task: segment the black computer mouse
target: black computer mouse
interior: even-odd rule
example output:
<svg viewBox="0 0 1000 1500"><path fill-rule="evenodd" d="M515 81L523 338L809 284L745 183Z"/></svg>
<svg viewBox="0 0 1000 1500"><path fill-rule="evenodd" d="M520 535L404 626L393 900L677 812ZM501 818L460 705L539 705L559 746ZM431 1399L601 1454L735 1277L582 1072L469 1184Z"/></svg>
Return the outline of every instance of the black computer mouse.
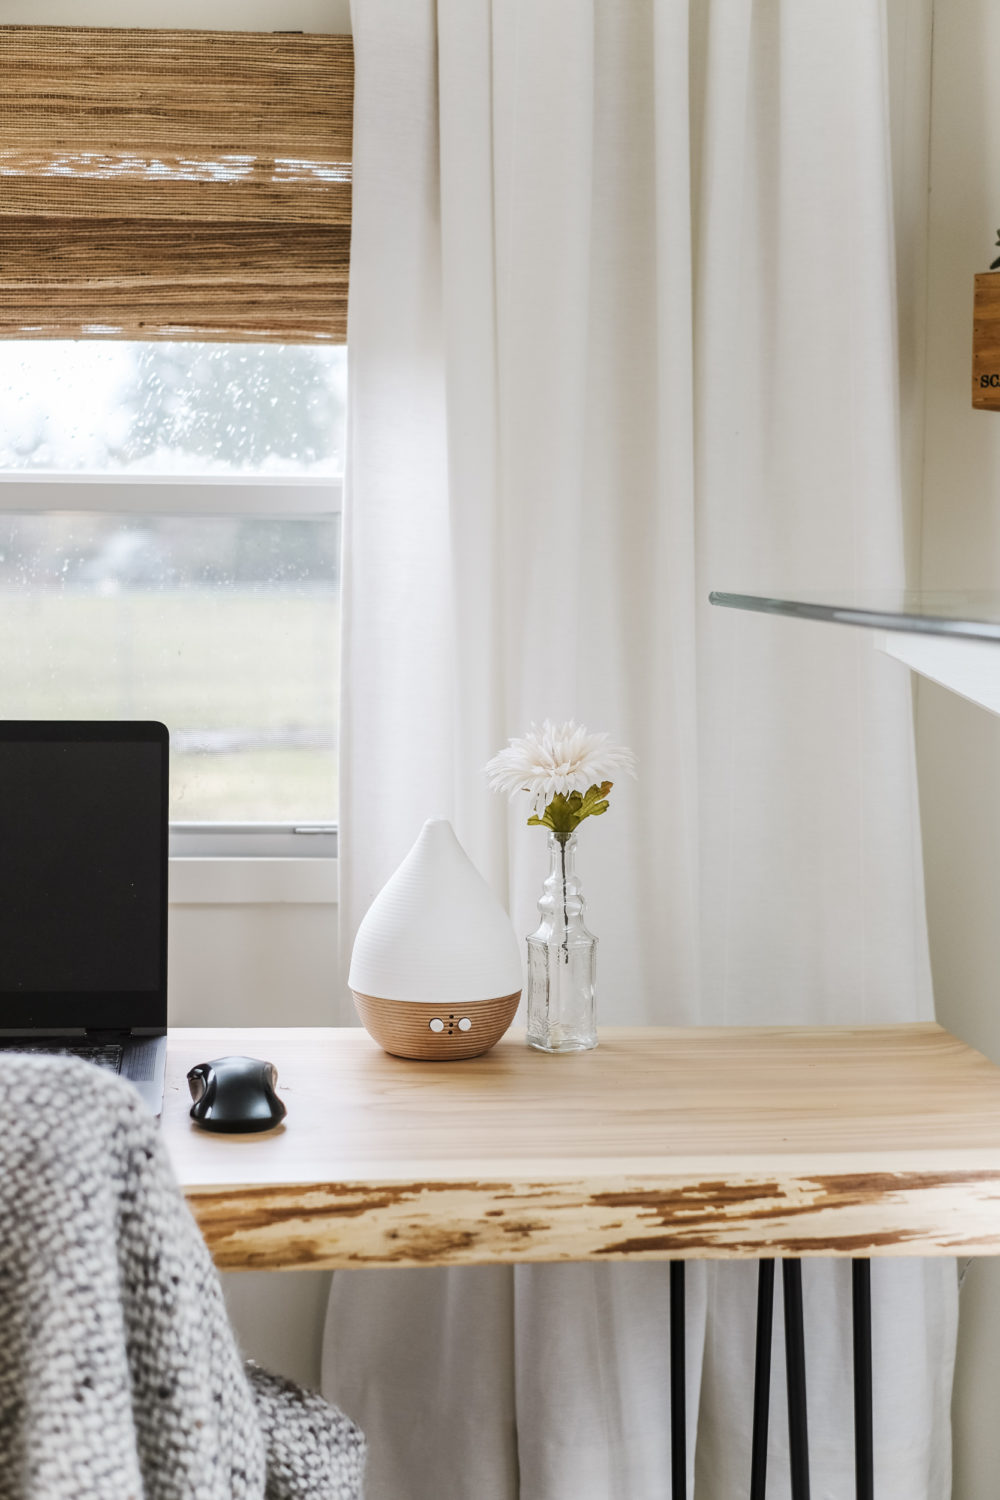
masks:
<svg viewBox="0 0 1000 1500"><path fill-rule="evenodd" d="M272 1063L239 1055L220 1058L194 1066L187 1075L193 1101L189 1115L204 1129L221 1132L258 1132L276 1127L286 1115L286 1106L276 1095L277 1072Z"/></svg>

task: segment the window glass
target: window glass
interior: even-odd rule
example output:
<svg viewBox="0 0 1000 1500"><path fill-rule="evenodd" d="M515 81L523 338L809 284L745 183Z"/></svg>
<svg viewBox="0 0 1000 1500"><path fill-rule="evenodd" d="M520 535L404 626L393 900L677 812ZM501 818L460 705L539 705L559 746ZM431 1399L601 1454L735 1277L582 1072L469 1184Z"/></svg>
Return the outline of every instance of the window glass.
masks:
<svg viewBox="0 0 1000 1500"><path fill-rule="evenodd" d="M342 472L346 369L344 347L36 340L0 342L0 473L17 476L148 476L228 480L226 515L152 515L142 498L123 514L112 500L102 514L100 484L86 487L93 514L73 509L26 514L0 504L0 717L156 718L169 725L172 744L172 820L319 823L335 820L337 807L336 728L339 609L339 515L291 514L269 520L232 479L288 481L338 476Z"/></svg>
<svg viewBox="0 0 1000 1500"><path fill-rule="evenodd" d="M339 608L339 517L174 516L4 512L0 518L0 718L155 718L172 731L171 816L174 820L330 822L337 811L336 730Z"/></svg>
<svg viewBox="0 0 1000 1500"><path fill-rule="evenodd" d="M0 342L0 471L99 474L330 476L342 473L346 369L344 346L30 340Z"/></svg>

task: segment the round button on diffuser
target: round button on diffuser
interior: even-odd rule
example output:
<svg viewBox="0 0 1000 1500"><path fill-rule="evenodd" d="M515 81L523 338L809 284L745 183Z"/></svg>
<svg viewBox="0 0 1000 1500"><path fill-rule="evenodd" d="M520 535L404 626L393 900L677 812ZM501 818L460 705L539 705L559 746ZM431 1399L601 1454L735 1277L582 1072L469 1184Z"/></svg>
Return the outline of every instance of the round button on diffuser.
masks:
<svg viewBox="0 0 1000 1500"><path fill-rule="evenodd" d="M430 1031L437 1033L441 1033L445 1028L445 1022L439 1018L432 1018L428 1023Z"/></svg>
<svg viewBox="0 0 1000 1500"><path fill-rule="evenodd" d="M459 1020L458 1025L459 1030L463 1032L468 1032L472 1026L472 1021L468 1017L464 1017Z"/></svg>

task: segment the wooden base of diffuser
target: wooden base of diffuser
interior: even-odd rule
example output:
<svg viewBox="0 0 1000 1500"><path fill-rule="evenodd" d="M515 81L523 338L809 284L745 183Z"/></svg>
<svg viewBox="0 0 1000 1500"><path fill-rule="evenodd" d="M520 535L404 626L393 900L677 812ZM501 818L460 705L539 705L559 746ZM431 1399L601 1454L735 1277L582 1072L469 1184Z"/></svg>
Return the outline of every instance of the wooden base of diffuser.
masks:
<svg viewBox="0 0 1000 1500"><path fill-rule="evenodd" d="M368 996L352 991L359 1017L371 1036L390 1054L405 1058L424 1060L455 1060L473 1057L488 1051L504 1034L513 1020L521 995L520 991L501 997L439 1006L431 1003L397 1001ZM431 1022L441 1022L440 1027L432 1026ZM462 1021L471 1023L463 1028Z"/></svg>

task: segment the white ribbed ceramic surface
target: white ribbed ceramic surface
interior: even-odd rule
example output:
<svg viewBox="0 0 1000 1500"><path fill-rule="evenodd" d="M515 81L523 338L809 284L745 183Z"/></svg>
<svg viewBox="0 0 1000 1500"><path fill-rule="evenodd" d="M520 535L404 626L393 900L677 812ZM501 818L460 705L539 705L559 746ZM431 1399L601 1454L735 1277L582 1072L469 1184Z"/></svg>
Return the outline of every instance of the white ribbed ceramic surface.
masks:
<svg viewBox="0 0 1000 1500"><path fill-rule="evenodd" d="M522 988L521 949L505 910L464 851L447 819L434 819L426 822L413 848L373 902L360 925L355 942L348 982L352 991L387 999L443 1005L509 995Z"/></svg>

